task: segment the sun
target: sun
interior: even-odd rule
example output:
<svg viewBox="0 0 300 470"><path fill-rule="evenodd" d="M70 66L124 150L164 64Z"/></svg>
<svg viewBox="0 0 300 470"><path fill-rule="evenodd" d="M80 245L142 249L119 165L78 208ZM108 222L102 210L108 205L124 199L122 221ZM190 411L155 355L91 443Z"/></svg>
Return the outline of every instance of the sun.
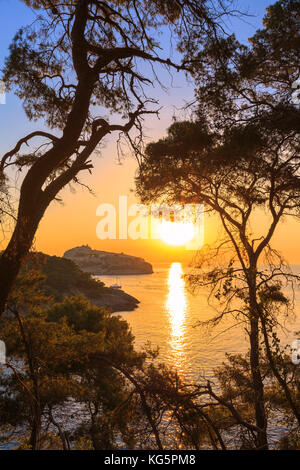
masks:
<svg viewBox="0 0 300 470"><path fill-rule="evenodd" d="M186 244L190 242L194 238L195 234L194 224L190 223L164 221L163 221L160 226L160 238L166 243L175 246L181 246Z"/></svg>

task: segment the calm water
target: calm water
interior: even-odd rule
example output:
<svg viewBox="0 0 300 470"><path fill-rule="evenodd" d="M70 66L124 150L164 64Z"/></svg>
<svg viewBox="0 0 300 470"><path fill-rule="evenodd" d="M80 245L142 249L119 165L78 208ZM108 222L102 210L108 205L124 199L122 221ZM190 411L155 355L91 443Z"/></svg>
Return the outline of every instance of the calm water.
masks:
<svg viewBox="0 0 300 470"><path fill-rule="evenodd" d="M177 369L185 379L197 380L201 376L211 377L213 373L213 369L224 361L226 353L242 353L247 351L247 336L242 324L236 325L237 321L231 318L225 319L220 325L209 330L196 326L198 322L208 320L216 314L215 309L207 304L208 292L201 291L195 296L189 293L182 277L183 272L187 270L179 263L154 265L154 274L137 276L120 276L119 281L123 290L140 300L140 306L133 312L121 312L122 317L128 321L133 331L137 348L141 347L149 340L153 346L159 346L161 359ZM294 332L300 330L300 314L297 317L289 320L283 320L287 331L282 331L280 335L283 343L291 342L295 337ZM111 276L100 276L102 280L108 285L114 284L115 278Z"/></svg>

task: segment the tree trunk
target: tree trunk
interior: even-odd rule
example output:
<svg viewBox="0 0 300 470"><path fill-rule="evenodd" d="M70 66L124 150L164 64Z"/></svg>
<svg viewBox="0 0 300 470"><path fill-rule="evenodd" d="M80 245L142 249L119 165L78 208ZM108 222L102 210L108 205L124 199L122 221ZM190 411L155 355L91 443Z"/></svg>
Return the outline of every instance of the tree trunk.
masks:
<svg viewBox="0 0 300 470"><path fill-rule="evenodd" d="M261 430L257 432L257 446L259 450L264 450L268 449L267 430L267 421L265 409L264 390L264 386L261 374L260 361L259 334L259 322L260 316L257 307L257 263L250 254L250 268L248 274L249 297L250 311L250 362L254 400L256 422L256 426Z"/></svg>
<svg viewBox="0 0 300 470"><path fill-rule="evenodd" d="M17 223L9 244L0 258L0 317L4 312L8 297L23 261L30 249L40 221L46 209L62 187L73 179L74 175L71 170L64 172L66 176L54 191L48 195L44 188L45 183L53 171L57 168L73 154L77 147L77 143L85 124L88 115L91 96L97 77L87 66L79 77L73 105L68 116L62 138L48 151L33 164L26 175L21 186ZM81 30L87 19L86 6L84 2L78 2L74 31L74 35L78 28ZM85 21L83 18L82 8L86 14ZM78 49L74 43L73 51ZM91 147L91 153L94 149L95 145ZM60 183L60 177L55 180ZM86 158L91 154L87 153Z"/></svg>
<svg viewBox="0 0 300 470"><path fill-rule="evenodd" d="M34 207L33 203L24 215L19 213L18 220L13 234L7 247L0 258L0 284L1 288L0 293L0 316L5 311L6 305L10 292L19 272L21 266L32 245L34 237L40 221L44 213L41 207Z"/></svg>
<svg viewBox="0 0 300 470"><path fill-rule="evenodd" d="M264 387L262 379L260 370L259 349L259 336L258 319L253 317L250 321L250 362L252 378L254 398L255 408L256 423L257 427L261 429L257 434L257 445L259 450L264 450L268 449L267 432L267 421L265 412L264 399Z"/></svg>
<svg viewBox="0 0 300 470"><path fill-rule="evenodd" d="M31 450L40 450L41 444L41 416L40 407L39 403L35 403L34 406L34 411L33 422L30 439L29 444L31 448Z"/></svg>

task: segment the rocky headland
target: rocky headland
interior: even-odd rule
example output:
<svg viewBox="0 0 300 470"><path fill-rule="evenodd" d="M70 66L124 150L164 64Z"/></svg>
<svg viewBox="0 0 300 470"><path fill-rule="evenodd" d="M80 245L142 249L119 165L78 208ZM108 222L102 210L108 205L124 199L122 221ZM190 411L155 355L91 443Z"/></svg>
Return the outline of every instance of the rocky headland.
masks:
<svg viewBox="0 0 300 470"><path fill-rule="evenodd" d="M64 253L63 257L72 261L76 264L85 272L95 275L130 275L149 274L153 273L152 265L141 258L121 253L116 253L94 250L87 245L76 247L69 250Z"/></svg>
<svg viewBox="0 0 300 470"><path fill-rule="evenodd" d="M43 253L35 253L29 255L22 268L22 272L30 269L41 273L44 279L41 284L41 290L47 295L51 296L54 300L58 302L62 301L65 297L69 297L81 295L88 299L91 303L100 307L104 307L113 312L126 311L132 311L138 306L139 300L119 289L115 289L108 287L100 280L94 279L91 274L80 269L80 267L71 260L65 258L47 255Z"/></svg>

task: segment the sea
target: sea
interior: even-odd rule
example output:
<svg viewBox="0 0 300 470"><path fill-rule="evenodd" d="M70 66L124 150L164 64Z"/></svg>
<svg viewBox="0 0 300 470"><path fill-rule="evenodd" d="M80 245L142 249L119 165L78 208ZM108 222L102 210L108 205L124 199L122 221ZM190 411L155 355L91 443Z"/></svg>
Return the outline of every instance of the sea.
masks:
<svg viewBox="0 0 300 470"><path fill-rule="evenodd" d="M142 349L149 341L153 348L159 348L159 359L178 371L183 380L194 381L213 378L214 370L226 360L226 354L246 353L248 349L248 337L245 324L240 316L227 315L216 325L209 321L218 316L218 304L215 297L205 288L192 293L183 275L188 273L190 268L180 263L161 263L154 265L154 273L146 275L127 275L119 276L118 281L124 291L138 299L140 303L137 309L131 312L118 312L129 324L135 339L135 345L137 349ZM286 287L285 292L290 298L294 298L294 315L277 314L280 325L278 332L282 345L292 344L297 338L296 332L300 330L300 289L296 287L293 289ZM101 276L101 280L108 286L115 283L115 276ZM293 272L300 275L300 266L293 266Z"/></svg>

